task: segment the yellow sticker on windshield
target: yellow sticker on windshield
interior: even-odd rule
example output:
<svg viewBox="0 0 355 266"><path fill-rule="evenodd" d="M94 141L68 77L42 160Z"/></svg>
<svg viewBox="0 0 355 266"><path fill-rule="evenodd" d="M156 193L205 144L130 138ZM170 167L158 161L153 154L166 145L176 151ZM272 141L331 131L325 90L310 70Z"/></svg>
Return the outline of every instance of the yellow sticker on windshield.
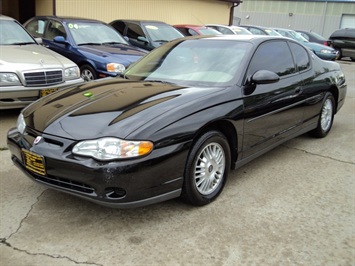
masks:
<svg viewBox="0 0 355 266"><path fill-rule="evenodd" d="M73 28L73 24L69 23L71 24L68 24L68 26L71 30Z"/></svg>
<svg viewBox="0 0 355 266"><path fill-rule="evenodd" d="M158 27L152 25L149 25L145 26L147 29L158 30Z"/></svg>

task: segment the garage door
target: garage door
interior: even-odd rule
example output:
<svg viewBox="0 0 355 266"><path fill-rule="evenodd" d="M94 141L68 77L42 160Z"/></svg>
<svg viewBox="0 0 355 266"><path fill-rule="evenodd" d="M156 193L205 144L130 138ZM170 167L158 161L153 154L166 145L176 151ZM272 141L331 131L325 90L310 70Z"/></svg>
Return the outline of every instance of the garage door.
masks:
<svg viewBox="0 0 355 266"><path fill-rule="evenodd" d="M355 28L355 15L349 14L343 14L342 16L340 28Z"/></svg>

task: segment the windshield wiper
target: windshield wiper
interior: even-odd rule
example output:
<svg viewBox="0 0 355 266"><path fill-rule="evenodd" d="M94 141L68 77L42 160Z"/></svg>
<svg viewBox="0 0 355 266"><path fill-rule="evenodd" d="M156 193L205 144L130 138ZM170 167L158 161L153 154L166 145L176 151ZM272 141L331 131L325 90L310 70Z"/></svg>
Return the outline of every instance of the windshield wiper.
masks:
<svg viewBox="0 0 355 266"><path fill-rule="evenodd" d="M120 44L127 45L125 43L119 42L105 42L101 44L104 45L111 45Z"/></svg>
<svg viewBox="0 0 355 266"><path fill-rule="evenodd" d="M154 40L154 42L170 42L167 40Z"/></svg>
<svg viewBox="0 0 355 266"><path fill-rule="evenodd" d="M17 42L15 43L10 44L12 45L22 45L35 44L35 42Z"/></svg>
<svg viewBox="0 0 355 266"><path fill-rule="evenodd" d="M148 82L152 82L166 84L174 84L174 83L163 80L154 80L146 79L143 81Z"/></svg>
<svg viewBox="0 0 355 266"><path fill-rule="evenodd" d="M78 44L78 46L87 45L103 45L101 43L97 43L90 42L86 43L82 43Z"/></svg>

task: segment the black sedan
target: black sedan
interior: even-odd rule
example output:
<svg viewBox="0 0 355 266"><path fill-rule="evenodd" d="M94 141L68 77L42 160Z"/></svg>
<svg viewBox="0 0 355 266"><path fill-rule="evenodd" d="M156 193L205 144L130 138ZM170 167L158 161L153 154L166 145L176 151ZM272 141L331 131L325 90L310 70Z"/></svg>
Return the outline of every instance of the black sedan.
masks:
<svg viewBox="0 0 355 266"><path fill-rule="evenodd" d="M123 208L141 206L179 197L194 205L204 205L217 198L225 185L229 172L286 141L307 132L316 137L325 137L331 129L334 115L343 105L347 88L345 78L338 63L321 60L302 45L288 38L267 36L220 36L189 37L176 40L159 47L131 66L122 78L109 78L56 92L45 97L24 109L19 116L17 126L8 132L7 140L13 162L35 182L108 206Z"/></svg>

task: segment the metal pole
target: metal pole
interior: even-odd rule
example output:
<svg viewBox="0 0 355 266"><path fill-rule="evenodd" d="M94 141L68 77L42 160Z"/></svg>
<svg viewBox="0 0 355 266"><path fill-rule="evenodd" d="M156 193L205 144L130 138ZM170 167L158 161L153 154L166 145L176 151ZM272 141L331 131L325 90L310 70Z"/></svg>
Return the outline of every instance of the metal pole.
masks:
<svg viewBox="0 0 355 266"><path fill-rule="evenodd" d="M324 13L323 11L322 25L322 29L320 34L323 36L324 36L325 20L327 12L327 8L328 2L327 0L325 3Z"/></svg>
<svg viewBox="0 0 355 266"><path fill-rule="evenodd" d="M53 15L56 16L56 0L53 0Z"/></svg>

